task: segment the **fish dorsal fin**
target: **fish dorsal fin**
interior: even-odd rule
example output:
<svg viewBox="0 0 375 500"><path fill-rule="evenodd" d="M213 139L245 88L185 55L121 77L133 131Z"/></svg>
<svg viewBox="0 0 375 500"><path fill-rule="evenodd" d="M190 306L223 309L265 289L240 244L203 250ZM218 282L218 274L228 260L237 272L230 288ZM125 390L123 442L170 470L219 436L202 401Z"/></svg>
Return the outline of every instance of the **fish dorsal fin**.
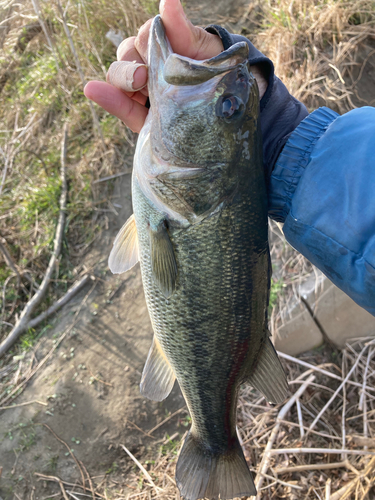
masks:
<svg viewBox="0 0 375 500"><path fill-rule="evenodd" d="M157 226L156 230L150 229L150 238L151 262L152 274L156 284L165 297L169 298L172 294L175 288L177 273L177 266L173 248L164 220Z"/></svg>
<svg viewBox="0 0 375 500"><path fill-rule="evenodd" d="M110 254L108 264L111 271L115 274L120 274L125 272L132 268L139 260L138 249L138 238L134 215L133 214L122 227L114 240L113 247Z"/></svg>
<svg viewBox="0 0 375 500"><path fill-rule="evenodd" d="M260 352L255 368L247 379L250 384L264 395L268 402L275 404L281 403L286 399L288 391L288 385L285 373L271 340L267 337Z"/></svg>
<svg viewBox="0 0 375 500"><path fill-rule="evenodd" d="M154 401L162 401L168 396L172 389L175 381L175 376L172 368L163 352L159 343L154 335L152 346L151 347L143 370L140 387L140 391L142 395Z"/></svg>

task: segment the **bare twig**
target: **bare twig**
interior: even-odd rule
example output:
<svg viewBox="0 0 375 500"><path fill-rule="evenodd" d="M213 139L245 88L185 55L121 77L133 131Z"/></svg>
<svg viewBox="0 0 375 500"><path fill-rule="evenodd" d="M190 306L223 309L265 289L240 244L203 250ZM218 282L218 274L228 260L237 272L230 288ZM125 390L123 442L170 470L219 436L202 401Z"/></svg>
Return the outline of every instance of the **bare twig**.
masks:
<svg viewBox="0 0 375 500"><path fill-rule="evenodd" d="M50 307L46 311L42 313L38 316L30 321L27 326L27 329L34 328L48 317L57 311L72 299L90 280L94 280L96 277L89 275L85 275L83 278L75 282L69 289L64 296L59 299Z"/></svg>
<svg viewBox="0 0 375 500"><path fill-rule="evenodd" d="M48 406L48 404L37 400L33 400L33 401L26 402L18 404L8 406L4 406L0 407L0 410L10 409L18 407L20 407L36 403L44 406Z"/></svg>
<svg viewBox="0 0 375 500"><path fill-rule="evenodd" d="M282 449L274 449L269 451L270 455L289 454L341 454L345 453L346 454L367 456L371 455L375 455L375 452L372 452L360 450L339 449L325 448L286 448Z"/></svg>
<svg viewBox="0 0 375 500"><path fill-rule="evenodd" d="M82 468L80 464L76 458L68 444L64 441L58 436L56 434L47 424L43 423L42 425L48 429L56 439L66 447L70 455L71 455L75 462L80 472L82 480L82 483L85 490L85 479L84 474Z"/></svg>
<svg viewBox="0 0 375 500"><path fill-rule="evenodd" d="M152 434L153 432L159 428L176 415L182 412L182 411L186 410L186 407L183 407L173 413L168 417L158 424L148 432L148 434Z"/></svg>
<svg viewBox="0 0 375 500"><path fill-rule="evenodd" d="M66 217L67 191L67 186L66 167L65 163L66 159L67 137L67 126L65 125L62 144L61 155L61 172L62 190L60 198L60 210L54 243L54 249L46 273L38 290L24 308L15 326L0 346L0 358L8 351L27 327L32 313L41 302L47 292L48 286L60 254Z"/></svg>
<svg viewBox="0 0 375 500"><path fill-rule="evenodd" d="M309 383L315 381L315 376L311 375L305 382L281 409L278 414L275 427L273 429L269 439L260 464L255 482L256 487L258 491L259 491L262 486L264 478L264 474L266 474L269 466L270 459L272 448L278 434L281 422L284 418L297 399L301 397L309 385ZM258 493L257 498L261 499L259 493Z"/></svg>
<svg viewBox="0 0 375 500"><path fill-rule="evenodd" d="M311 364L299 359L287 354L277 351L279 357L296 363L302 366L304 366L316 372L318 372L331 378L333 378L342 382L343 378L319 367ZM362 388L362 384L355 382L356 381L347 380L346 382L347 384ZM375 391L375 387L367 387L367 390Z"/></svg>
<svg viewBox="0 0 375 500"><path fill-rule="evenodd" d="M353 480L343 487L337 491L331 496L330 500L339 500L343 498L348 498L348 496L356 487L361 480L367 478L368 475L374 471L375 465L375 457L373 457L368 464L363 472L356 476ZM370 480L370 485L372 484ZM364 498L366 497L361 497Z"/></svg>
<svg viewBox="0 0 375 500"><path fill-rule="evenodd" d="M344 382L343 385L343 393L342 414L342 419L341 423L342 433L342 448L345 449L346 445L346 386ZM346 355L346 351L344 351L342 361L342 372L343 376L344 376L347 370L346 363L347 358ZM346 455L342 455L341 459L344 460L346 459Z"/></svg>
<svg viewBox="0 0 375 500"><path fill-rule="evenodd" d="M156 492L161 491L161 488L157 487L153 481L151 477L147 471L139 461L132 454L124 445L120 444L120 445L138 467L144 475L150 484L154 488Z"/></svg>
<svg viewBox="0 0 375 500"><path fill-rule="evenodd" d="M50 476L36 472L33 474L41 479L39 480L43 480L57 482L61 481L64 485L69 486L75 488L80 488L86 491L86 488L82 485L76 482L77 483L72 483L62 480L57 477L53 476ZM107 500L107 498L101 494L95 491L95 495L98 496ZM86 496L90 496L91 498L91 495L84 495Z"/></svg>
<svg viewBox="0 0 375 500"><path fill-rule="evenodd" d="M87 299L92 292L96 286L97 282L95 281L89 292L85 296L79 308L75 314L74 319L72 323L62 334L54 345L47 354L29 374L21 383L17 386L1 401L0 400L0 404L4 405L8 401L12 399L17 392L17 396L21 394L20 389L26 385L27 383L34 375L46 362L51 356L68 334L75 326L79 319L78 317L81 310Z"/></svg>
<svg viewBox="0 0 375 500"><path fill-rule="evenodd" d="M111 384L102 380L94 375L90 368L89 367L89 371L92 377L92 378L101 383L110 387L113 387L113 384Z"/></svg>
<svg viewBox="0 0 375 500"><path fill-rule="evenodd" d="M296 405L298 418L299 424L301 440L304 436L304 430L302 413L301 406L299 399L299 397L296 401Z"/></svg>
<svg viewBox="0 0 375 500"><path fill-rule="evenodd" d="M362 350L359 354L356 361L352 367L349 371L345 378L340 385L333 395L319 413L310 426L309 429L310 430L314 429L315 425L317 424L321 417L334 400L345 384L349 379L349 378L356 368L361 359L362 356L368 347L369 345L368 343ZM306 437L309 433L309 430L306 435Z"/></svg>
<svg viewBox="0 0 375 500"><path fill-rule="evenodd" d="M296 466L289 467L285 467L274 469L275 474L285 474L301 472L305 471L320 470L329 470L333 469L344 468L344 467L348 468L348 461L344 461L340 462L331 463L317 464L308 464Z"/></svg>
<svg viewBox="0 0 375 500"><path fill-rule="evenodd" d="M326 483L325 492L325 500L330 500L331 496L331 478L328 478Z"/></svg>
<svg viewBox="0 0 375 500"><path fill-rule="evenodd" d="M17 268L12 259L9 252L6 247L6 241L0 234L0 250L2 253L4 257L5 261L12 271L20 278L20 275Z"/></svg>
<svg viewBox="0 0 375 500"><path fill-rule="evenodd" d="M126 423L130 424L135 427L135 428L146 436L152 438L152 439L156 439L155 437L148 433L144 431L133 422L128 419L127 418Z"/></svg>

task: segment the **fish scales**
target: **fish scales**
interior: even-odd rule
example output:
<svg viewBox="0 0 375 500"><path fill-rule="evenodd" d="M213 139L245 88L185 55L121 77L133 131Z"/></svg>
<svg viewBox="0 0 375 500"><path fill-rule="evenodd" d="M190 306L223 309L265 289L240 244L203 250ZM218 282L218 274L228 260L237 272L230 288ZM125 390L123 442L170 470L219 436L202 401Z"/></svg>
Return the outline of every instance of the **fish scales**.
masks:
<svg viewBox="0 0 375 500"><path fill-rule="evenodd" d="M229 498L254 495L256 490L236 433L236 413L239 388L245 381L260 390L270 402L280 403L286 395L287 382L278 357L269 339L267 316L271 268L268 245L267 200L261 153L261 139L258 122L259 100L256 82L249 70L247 44L239 43L208 61L194 61L172 53L161 20L157 15L151 27L149 45L149 89L151 108L137 143L132 181L133 214L116 237L108 263L113 272L125 272L139 261L148 309L155 335L142 376L141 393L157 402L167 397L177 379L191 415L192 426L181 450L176 469L176 482L182 496L187 500Z"/></svg>
<svg viewBox="0 0 375 500"><path fill-rule="evenodd" d="M155 334L172 365L189 408L194 415L194 424L214 448L222 440L235 435L235 419L231 420L229 429L225 427L225 414L234 414L236 402L234 397L227 398L228 390L237 385L246 377L243 371L247 365L243 357L255 359L264 337L267 290L264 284L267 279L268 267L267 224L264 211L261 218L257 211L254 215L252 192L240 202L234 203L221 212L171 237L178 265L178 274L176 290L170 298L166 299L155 284L152 277L147 228L151 207L139 188L135 186L134 206L141 250L140 258L144 288ZM250 342L254 345L254 349L249 349ZM255 224L257 232L252 229Z"/></svg>

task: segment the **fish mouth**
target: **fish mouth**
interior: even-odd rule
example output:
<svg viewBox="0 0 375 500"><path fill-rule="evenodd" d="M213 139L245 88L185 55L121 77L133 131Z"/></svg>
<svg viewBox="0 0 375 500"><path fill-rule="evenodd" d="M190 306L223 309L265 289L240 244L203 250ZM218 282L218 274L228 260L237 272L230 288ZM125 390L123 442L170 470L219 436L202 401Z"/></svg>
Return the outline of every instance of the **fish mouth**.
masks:
<svg viewBox="0 0 375 500"><path fill-rule="evenodd" d="M198 61L174 53L167 38L164 26L160 14L154 18L151 27L148 48L149 80L149 90L151 95L155 91L160 90L168 85L183 86L189 86L203 83L221 74L226 73L244 64L248 63L249 48L246 42L238 42L216 56L212 58Z"/></svg>

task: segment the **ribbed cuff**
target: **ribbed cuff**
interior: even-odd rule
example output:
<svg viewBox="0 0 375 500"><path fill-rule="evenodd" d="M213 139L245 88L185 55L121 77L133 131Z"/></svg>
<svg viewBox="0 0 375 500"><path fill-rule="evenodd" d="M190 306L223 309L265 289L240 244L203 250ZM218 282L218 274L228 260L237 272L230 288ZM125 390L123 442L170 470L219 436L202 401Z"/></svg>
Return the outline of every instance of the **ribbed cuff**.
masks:
<svg viewBox="0 0 375 500"><path fill-rule="evenodd" d="M290 210L292 198L302 175L310 160L310 155L316 143L330 125L339 115L325 106L316 110L304 119L292 133L279 156L271 176L269 186L269 217L279 222L284 222Z"/></svg>

